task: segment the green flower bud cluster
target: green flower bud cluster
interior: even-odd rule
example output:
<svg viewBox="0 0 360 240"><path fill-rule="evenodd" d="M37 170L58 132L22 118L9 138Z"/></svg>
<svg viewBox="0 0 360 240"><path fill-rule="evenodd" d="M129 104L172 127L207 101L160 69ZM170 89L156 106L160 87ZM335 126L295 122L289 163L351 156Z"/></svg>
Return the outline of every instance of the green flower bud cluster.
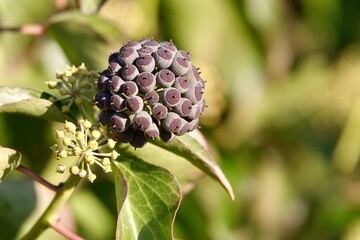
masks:
<svg viewBox="0 0 360 240"><path fill-rule="evenodd" d="M95 92L95 84L98 77L98 73L94 71L88 71L83 62L80 66L76 67L73 65L67 67L65 71L57 71L56 76L56 80L46 82L46 83L50 89L58 89L61 96L56 99L51 99L54 101L59 101L63 103L62 110L65 114L66 113L70 112L70 108L74 103L81 109L84 103L92 104L92 97Z"/></svg>
<svg viewBox="0 0 360 240"><path fill-rule="evenodd" d="M159 137L165 142L171 141L175 135L180 136L197 128L199 123L199 117L204 111L206 104L203 95L205 82L200 76L199 69L192 65L189 53L183 50L179 50L172 42L158 42L152 39L144 39L138 42L129 42L118 51L110 54L107 67L100 75L97 82L98 90L94 97L96 106L102 110L99 116L99 120L102 125L106 126L118 141L128 143L137 148L143 147L149 140Z"/></svg>
<svg viewBox="0 0 360 240"><path fill-rule="evenodd" d="M102 133L101 129L92 125L90 121L82 119L78 121L78 126L71 122L66 122L64 126L65 130L56 130L56 138L60 141L60 145L56 144L51 148L57 160L63 160L72 157L71 162L65 165L59 164L56 172L63 173L68 167L71 174L76 175L82 178L86 177L89 181L93 182L96 178L96 175L92 172L91 168L93 165L97 165L101 167L105 173L111 172L111 161L117 158L119 154L113 149L115 146L115 141L106 137L106 135ZM100 153L101 149L111 149L106 153Z"/></svg>

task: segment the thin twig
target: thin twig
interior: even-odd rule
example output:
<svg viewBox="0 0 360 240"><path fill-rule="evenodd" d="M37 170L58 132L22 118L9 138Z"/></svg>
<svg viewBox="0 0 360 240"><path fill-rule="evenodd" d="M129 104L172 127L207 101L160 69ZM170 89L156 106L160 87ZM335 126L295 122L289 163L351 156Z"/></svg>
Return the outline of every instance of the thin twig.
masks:
<svg viewBox="0 0 360 240"><path fill-rule="evenodd" d="M19 165L16 169L22 173L30 177L34 180L48 188L56 192L60 191L63 187L63 183L58 184L60 185L55 185L49 182L38 175L34 172L22 165Z"/></svg>
<svg viewBox="0 0 360 240"><path fill-rule="evenodd" d="M70 230L66 228L59 223L59 219L51 224L51 228L52 228L57 232L63 236L69 239L70 240L85 240Z"/></svg>

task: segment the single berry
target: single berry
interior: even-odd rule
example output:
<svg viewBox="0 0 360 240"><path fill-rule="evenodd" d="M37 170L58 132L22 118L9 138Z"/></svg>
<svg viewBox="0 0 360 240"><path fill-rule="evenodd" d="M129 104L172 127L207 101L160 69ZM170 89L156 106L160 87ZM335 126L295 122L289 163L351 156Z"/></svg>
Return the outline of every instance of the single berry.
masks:
<svg viewBox="0 0 360 240"><path fill-rule="evenodd" d="M152 49L152 51L156 51L159 48L160 44L156 41L152 39L149 39L145 41L142 44L143 47L146 47Z"/></svg>
<svg viewBox="0 0 360 240"><path fill-rule="evenodd" d="M121 86L121 85L125 83L125 81L118 76L116 75L110 78L112 79L108 81L108 89L109 91L114 93L118 92Z"/></svg>
<svg viewBox="0 0 360 240"><path fill-rule="evenodd" d="M139 55L137 51L132 47L129 47L125 46L120 49L118 57L118 60L123 67L127 65L129 65L133 63L135 59L139 57Z"/></svg>
<svg viewBox="0 0 360 240"><path fill-rule="evenodd" d="M156 62L156 66L160 69L169 68L172 63L174 56L170 50L164 48L160 48L152 54Z"/></svg>
<svg viewBox="0 0 360 240"><path fill-rule="evenodd" d="M176 105L173 109L175 112L179 114L179 116L184 117L188 116L190 113L192 109L192 103L189 99L185 98L181 98L179 104Z"/></svg>
<svg viewBox="0 0 360 240"><path fill-rule="evenodd" d="M128 81L124 83L121 87L121 93L126 96L128 97L137 95L138 91L138 87L136 83L132 81Z"/></svg>
<svg viewBox="0 0 360 240"><path fill-rule="evenodd" d="M156 103L158 103L159 99L160 99L159 95L156 91L152 90L147 92L146 93L144 97L146 101L148 104L153 105Z"/></svg>
<svg viewBox="0 0 360 240"><path fill-rule="evenodd" d="M151 73L147 72L143 72L137 76L136 80L135 80L138 87L142 92L146 93L153 90L155 87L156 83L155 76Z"/></svg>
<svg viewBox="0 0 360 240"><path fill-rule="evenodd" d="M135 128L139 130L144 131L150 127L152 123L152 119L148 112L144 111L140 111L134 115L133 122Z"/></svg>
<svg viewBox="0 0 360 240"><path fill-rule="evenodd" d="M123 132L129 126L130 120L128 116L124 113L120 112L117 112L113 114L113 115L110 119L110 123L113 129L117 131L118 132Z"/></svg>
<svg viewBox="0 0 360 240"><path fill-rule="evenodd" d="M167 116L168 112L168 108L162 104L161 103L157 103L152 106L152 116L157 119L163 119Z"/></svg>
<svg viewBox="0 0 360 240"><path fill-rule="evenodd" d="M193 104L195 104L202 100L203 96L203 88L199 85L201 84L197 84L193 86L190 86L188 90L184 93L184 96L190 100Z"/></svg>
<svg viewBox="0 0 360 240"><path fill-rule="evenodd" d="M143 108L144 104L143 99L139 96L134 96L130 97L126 100L125 105L127 108L131 113L135 113L140 112Z"/></svg>
<svg viewBox="0 0 360 240"><path fill-rule="evenodd" d="M108 110L104 110L100 112L99 117L99 122L104 126L111 126L110 122L110 118L112 117L115 112L115 111L111 109L106 109Z"/></svg>
<svg viewBox="0 0 360 240"><path fill-rule="evenodd" d="M174 73L177 76L181 76L185 74L188 70L190 66L189 61L184 57L175 57L170 67L170 68Z"/></svg>
<svg viewBox="0 0 360 240"><path fill-rule="evenodd" d="M159 135L162 141L166 143L168 143L172 141L173 140L175 136L172 132L168 131L163 128L160 128L159 131Z"/></svg>
<svg viewBox="0 0 360 240"><path fill-rule="evenodd" d="M135 129L131 126L130 125L127 129L122 132L116 132L115 137L118 141L125 143L127 143L131 142L134 137L135 133Z"/></svg>
<svg viewBox="0 0 360 240"><path fill-rule="evenodd" d="M164 87L171 87L175 80L175 74L171 71L168 69L163 69L159 71L156 77L156 81L159 86Z"/></svg>
<svg viewBox="0 0 360 240"><path fill-rule="evenodd" d="M160 133L159 134L159 129L157 125L154 123L152 123L149 128L147 128L144 132L146 138L153 140L158 137Z"/></svg>
<svg viewBox="0 0 360 240"><path fill-rule="evenodd" d="M179 130L182 127L183 123L180 116L177 114L173 112L169 112L166 117L162 120L162 125L164 129L171 132L175 132Z"/></svg>
<svg viewBox="0 0 360 240"><path fill-rule="evenodd" d="M104 91L108 89L108 84L109 78L106 73L108 71L106 70L102 73L101 74L98 79L97 84L98 91Z"/></svg>
<svg viewBox="0 0 360 240"><path fill-rule="evenodd" d="M135 65L136 65L140 73L141 72L152 72L154 70L155 66L155 61L153 57L149 55L145 55L145 56L137 58L135 61Z"/></svg>
<svg viewBox="0 0 360 240"><path fill-rule="evenodd" d="M120 70L120 74L122 78L126 81L132 81L139 73L139 71L135 65L130 64L125 66Z"/></svg>
<svg viewBox="0 0 360 240"><path fill-rule="evenodd" d="M94 101L97 107L99 107L101 109L107 109L111 107L110 103L111 93L109 92L97 92L95 96L95 100Z"/></svg>
<svg viewBox="0 0 360 240"><path fill-rule="evenodd" d="M111 75L117 74L117 73L121 68L120 64L116 62L111 62L108 67L108 70Z"/></svg>
<svg viewBox="0 0 360 240"><path fill-rule="evenodd" d="M171 87L167 88L166 87L162 93L161 98L161 99L164 105L168 107L173 107L177 105L180 102L181 96L180 92L175 88Z"/></svg>
<svg viewBox="0 0 360 240"><path fill-rule="evenodd" d="M137 50L137 51L139 55L139 57L143 57L149 55L151 56L152 52L153 54L153 49L149 47L142 47L141 49Z"/></svg>
<svg viewBox="0 0 360 240"><path fill-rule="evenodd" d="M141 148L147 143L147 139L144 134L144 132L136 130L135 131L134 136L130 143L130 145L131 145L136 148Z"/></svg>
<svg viewBox="0 0 360 240"><path fill-rule="evenodd" d="M189 88L189 84L187 78L186 78L182 76L178 77L176 77L174 83L173 82L173 87L174 87L182 94L186 92Z"/></svg>
<svg viewBox="0 0 360 240"><path fill-rule="evenodd" d="M111 96L110 103L112 107L113 110L118 111L122 111L126 109L125 104L126 99L116 94L115 94Z"/></svg>

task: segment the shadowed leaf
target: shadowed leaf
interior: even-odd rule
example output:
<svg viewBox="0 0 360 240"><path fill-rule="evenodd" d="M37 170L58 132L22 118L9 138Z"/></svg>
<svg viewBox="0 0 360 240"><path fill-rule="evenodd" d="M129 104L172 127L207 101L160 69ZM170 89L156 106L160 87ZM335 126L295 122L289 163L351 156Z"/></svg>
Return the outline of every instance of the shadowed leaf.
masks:
<svg viewBox="0 0 360 240"><path fill-rule="evenodd" d="M20 163L21 158L21 154L15 150L9 148L1 147L0 145L0 183L8 173L16 168Z"/></svg>

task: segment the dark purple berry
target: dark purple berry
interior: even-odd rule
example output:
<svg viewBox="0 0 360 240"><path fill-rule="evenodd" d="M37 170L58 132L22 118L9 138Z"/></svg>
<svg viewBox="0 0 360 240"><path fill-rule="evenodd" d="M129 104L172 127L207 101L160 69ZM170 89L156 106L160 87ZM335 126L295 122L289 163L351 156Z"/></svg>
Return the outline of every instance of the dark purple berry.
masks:
<svg viewBox="0 0 360 240"><path fill-rule="evenodd" d="M108 85L109 77L105 74L101 74L98 79L97 84L98 91L103 91L108 89Z"/></svg>
<svg viewBox="0 0 360 240"><path fill-rule="evenodd" d="M121 77L126 81L132 81L139 73L139 72L136 66L131 64L130 65L124 66L120 71Z"/></svg>
<svg viewBox="0 0 360 240"><path fill-rule="evenodd" d="M138 42L130 41L129 39L128 43L122 48L134 48L132 49L137 50L141 48L142 47L140 43Z"/></svg>
<svg viewBox="0 0 360 240"><path fill-rule="evenodd" d="M174 139L175 135L171 132L168 131L163 128L160 128L159 130L160 134L159 134L162 141L166 143L168 143L172 141Z"/></svg>
<svg viewBox="0 0 360 240"><path fill-rule="evenodd" d="M152 106L152 116L157 119L163 119L167 116L168 112L168 108L164 106L164 105L160 103L157 103Z"/></svg>
<svg viewBox="0 0 360 240"><path fill-rule="evenodd" d="M173 107L180 103L181 96L180 92L175 88L171 87L167 88L166 87L162 93L161 97L163 104L168 107Z"/></svg>
<svg viewBox="0 0 360 240"><path fill-rule="evenodd" d="M137 96L132 96L126 100L125 105L127 108L131 113L135 113L140 112L143 108L144 105L143 100L141 97Z"/></svg>
<svg viewBox="0 0 360 240"><path fill-rule="evenodd" d="M124 83L121 88L121 91L124 95L128 97L132 96L137 95L138 91L138 88L136 83L132 81L128 81Z"/></svg>
<svg viewBox="0 0 360 240"><path fill-rule="evenodd" d="M173 87L174 87L182 94L186 92L189 88L189 84L187 78L180 76L181 77L176 77L174 83L173 82Z"/></svg>
<svg viewBox="0 0 360 240"><path fill-rule="evenodd" d="M186 58L182 57L175 57L170 67L170 68L174 73L176 76L180 76L185 74L188 70L190 66L189 62Z"/></svg>
<svg viewBox="0 0 360 240"><path fill-rule="evenodd" d="M159 71L156 77L156 81L158 85L164 87L171 87L175 80L175 74L171 71L168 69L163 69Z"/></svg>
<svg viewBox="0 0 360 240"><path fill-rule="evenodd" d="M147 143L147 139L144 134L144 132L136 130L135 129L134 138L131 140L130 145L136 148L141 148Z"/></svg>
<svg viewBox="0 0 360 240"><path fill-rule="evenodd" d="M152 123L152 119L148 112L144 111L140 111L134 115L133 122L135 128L139 130L144 131L149 128Z"/></svg>
<svg viewBox="0 0 360 240"><path fill-rule="evenodd" d="M125 81L118 76L116 75L112 77L108 82L108 90L114 93L118 92L121 86L121 85L125 83Z"/></svg>
<svg viewBox="0 0 360 240"><path fill-rule="evenodd" d="M96 106L100 108L101 109L107 109L111 107L110 103L111 93L109 92L97 92L95 96L94 103L95 101Z"/></svg>
<svg viewBox="0 0 360 240"><path fill-rule="evenodd" d="M147 128L144 132L146 138L153 140L159 136L159 130L158 126L154 123L152 123L149 128Z"/></svg>
<svg viewBox="0 0 360 240"><path fill-rule="evenodd" d="M149 91L145 94L144 98L147 102L148 104L153 105L156 103L158 103L159 99L160 98L158 93L156 91L152 90L150 91Z"/></svg>
<svg viewBox="0 0 360 240"><path fill-rule="evenodd" d="M189 123L185 120L186 119L181 118L182 125L178 130L174 132L176 135L181 136L188 132L190 127Z"/></svg>
<svg viewBox="0 0 360 240"><path fill-rule="evenodd" d="M183 123L180 116L177 114L173 112L169 112L165 118L161 121L162 123L163 128L168 131L172 132L176 132L177 131L182 127Z"/></svg>
<svg viewBox="0 0 360 240"><path fill-rule="evenodd" d="M185 98L181 98L179 104L176 105L173 109L175 112L179 114L179 116L184 117L188 116L190 113L192 109L192 103L189 99Z"/></svg>
<svg viewBox="0 0 360 240"><path fill-rule="evenodd" d="M111 118L110 119L110 123L113 129L118 132L123 132L129 125L130 121L129 116L122 112L115 112Z"/></svg>
<svg viewBox="0 0 360 240"><path fill-rule="evenodd" d="M169 41L171 42L164 42L160 43L161 47L162 47L170 51L174 55L176 54L177 50L176 46L172 43L174 42Z"/></svg>
<svg viewBox="0 0 360 240"><path fill-rule="evenodd" d="M172 52L167 49L163 48L159 48L157 51L152 54L153 58L154 57L156 64L156 66L160 69L164 69L170 67L170 66L172 63L174 56Z"/></svg>
<svg viewBox="0 0 360 240"><path fill-rule="evenodd" d="M113 95L112 95L110 100L112 108L117 111L123 111L126 107L125 108L125 103L126 99L116 94L115 94Z"/></svg>
<svg viewBox="0 0 360 240"><path fill-rule="evenodd" d="M122 66L124 66L132 64L137 57L138 59L139 55L138 53L134 48L130 47L122 47L119 52L118 59L118 60Z"/></svg>
<svg viewBox="0 0 360 240"><path fill-rule="evenodd" d="M135 133L135 129L131 126L130 125L127 129L122 132L116 132L115 136L117 140L124 143L128 143L132 141L134 137Z"/></svg>
<svg viewBox="0 0 360 240"><path fill-rule="evenodd" d="M114 62L115 62L119 61L117 60L118 56L119 53L117 52L113 52L115 53L111 53L109 56L108 60L108 64L110 64Z"/></svg>
<svg viewBox="0 0 360 240"><path fill-rule="evenodd" d="M189 122L188 121L189 129L188 131L192 131L196 129L198 127L199 123L199 118L196 118L194 119Z"/></svg>
<svg viewBox="0 0 360 240"><path fill-rule="evenodd" d="M99 122L104 126L111 126L110 122L110 118L112 117L115 112L111 109L106 109L108 110L104 110L100 112L99 117Z"/></svg>
<svg viewBox="0 0 360 240"><path fill-rule="evenodd" d="M191 62L190 53L183 50L179 50L176 54L176 57L180 57L184 58L189 62Z"/></svg>
<svg viewBox="0 0 360 240"><path fill-rule="evenodd" d="M137 85L140 90L141 91L145 93L153 90L156 84L155 76L151 73L147 72L143 72L137 76L136 80L135 80Z"/></svg>

